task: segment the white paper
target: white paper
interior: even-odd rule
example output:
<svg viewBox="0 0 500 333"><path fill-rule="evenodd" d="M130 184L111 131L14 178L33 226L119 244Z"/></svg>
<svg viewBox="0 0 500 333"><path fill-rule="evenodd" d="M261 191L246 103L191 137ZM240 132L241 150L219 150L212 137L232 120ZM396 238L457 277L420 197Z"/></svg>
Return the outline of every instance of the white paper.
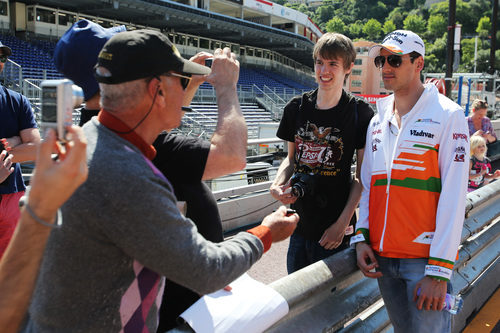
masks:
<svg viewBox="0 0 500 333"><path fill-rule="evenodd" d="M196 333L207 333L240 332L252 333L262 332L287 314L289 310L287 302L278 292L264 284L256 281L246 274L230 283L231 291L220 290L211 294L204 296L184 312L180 315L191 327Z"/></svg>

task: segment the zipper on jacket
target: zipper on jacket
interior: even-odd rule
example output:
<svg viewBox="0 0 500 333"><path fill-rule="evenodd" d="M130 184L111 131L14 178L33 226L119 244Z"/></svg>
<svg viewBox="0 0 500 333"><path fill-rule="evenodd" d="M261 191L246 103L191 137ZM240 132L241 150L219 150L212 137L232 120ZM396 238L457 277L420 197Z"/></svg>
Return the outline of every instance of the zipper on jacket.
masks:
<svg viewBox="0 0 500 333"><path fill-rule="evenodd" d="M383 246L385 235L387 224L387 219L388 207L390 191L389 191L392 173L392 166L399 139L403 129L403 119L401 119L401 128L398 129L398 133L395 140L394 146L391 153L391 157L389 167L387 174L386 197L386 203L384 221L384 225L381 237L381 239L379 247L379 253L382 253L383 249ZM390 131L390 127L388 135L391 135ZM391 126L390 122L388 126Z"/></svg>

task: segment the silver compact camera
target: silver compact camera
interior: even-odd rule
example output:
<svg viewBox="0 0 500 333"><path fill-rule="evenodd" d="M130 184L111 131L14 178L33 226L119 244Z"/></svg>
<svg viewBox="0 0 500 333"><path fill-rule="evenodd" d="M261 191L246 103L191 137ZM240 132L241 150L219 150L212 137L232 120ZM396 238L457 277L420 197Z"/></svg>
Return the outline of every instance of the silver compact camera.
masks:
<svg viewBox="0 0 500 333"><path fill-rule="evenodd" d="M73 84L72 80L66 79L61 79L59 80L44 80L41 84L41 127L44 133L47 128L52 128L56 130L58 140L65 141L66 139L66 127L72 125L72 117L74 109L83 103L83 92L81 88Z"/></svg>

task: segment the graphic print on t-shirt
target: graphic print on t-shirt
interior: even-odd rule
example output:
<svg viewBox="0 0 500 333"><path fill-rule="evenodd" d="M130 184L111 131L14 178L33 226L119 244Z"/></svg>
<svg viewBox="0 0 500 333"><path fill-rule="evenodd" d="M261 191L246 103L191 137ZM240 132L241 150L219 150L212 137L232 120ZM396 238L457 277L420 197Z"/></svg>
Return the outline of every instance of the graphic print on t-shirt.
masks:
<svg viewBox="0 0 500 333"><path fill-rule="evenodd" d="M482 161L478 159L474 156L471 157L472 166L471 170L471 174L480 174L482 170L486 170L486 174L487 173L491 172L491 165L489 159L486 158ZM484 176L482 175L476 178L470 179L469 180L468 188L478 188L482 186L484 182Z"/></svg>
<svg viewBox="0 0 500 333"><path fill-rule="evenodd" d="M296 159L299 163L296 163L296 172L319 174L323 176L334 176L341 170L336 167L336 162L340 161L343 154L344 145L340 133L339 129L332 127L319 127L308 121L305 126L299 128L295 137Z"/></svg>

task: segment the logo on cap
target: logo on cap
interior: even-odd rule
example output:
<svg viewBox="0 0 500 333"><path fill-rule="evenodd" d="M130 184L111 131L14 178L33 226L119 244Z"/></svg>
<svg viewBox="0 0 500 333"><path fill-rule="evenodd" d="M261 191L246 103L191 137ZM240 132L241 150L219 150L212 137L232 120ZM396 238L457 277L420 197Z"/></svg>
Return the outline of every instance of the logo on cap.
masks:
<svg viewBox="0 0 500 333"><path fill-rule="evenodd" d="M172 44L172 48L173 52L176 56L181 57L180 53L175 46L175 45Z"/></svg>
<svg viewBox="0 0 500 333"><path fill-rule="evenodd" d="M99 54L99 58L101 58L105 60L111 61L113 56L112 54L104 51L101 51Z"/></svg>

